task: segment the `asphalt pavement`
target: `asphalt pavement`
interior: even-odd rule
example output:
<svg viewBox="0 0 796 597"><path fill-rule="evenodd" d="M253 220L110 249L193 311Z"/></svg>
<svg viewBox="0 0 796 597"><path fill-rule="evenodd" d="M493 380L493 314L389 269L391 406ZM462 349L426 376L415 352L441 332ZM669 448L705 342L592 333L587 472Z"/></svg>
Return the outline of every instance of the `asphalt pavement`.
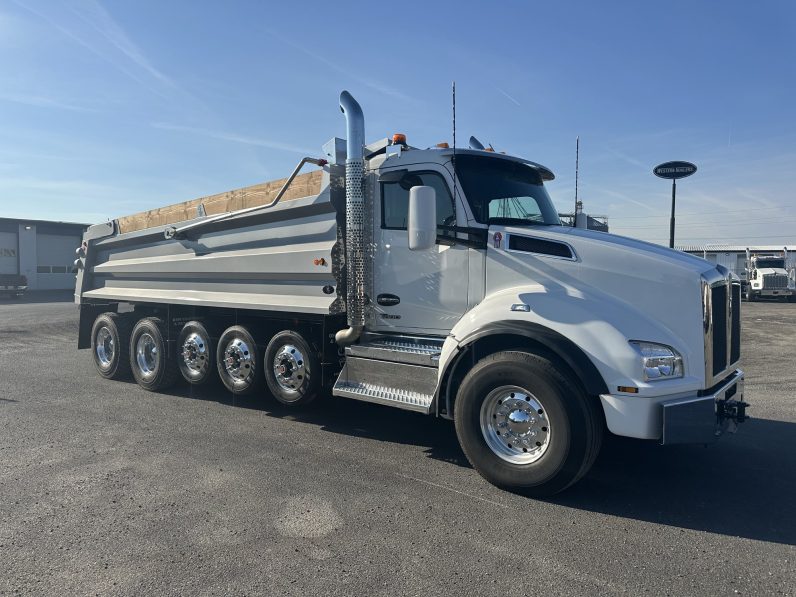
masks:
<svg viewBox="0 0 796 597"><path fill-rule="evenodd" d="M0 594L73 595L594 595L794 595L796 585L796 304L756 303L743 305L743 361L751 420L713 446L665 446L611 437L592 470L579 484L554 499L540 501L499 490L482 480L462 456L451 423L413 413L336 398L325 398L312 409L298 412L278 408L264 396L241 400L217 387L196 392L182 384L165 394L150 394L132 383L103 380L94 372L90 352L76 350L77 312L66 296L53 294L0 304Z"/></svg>

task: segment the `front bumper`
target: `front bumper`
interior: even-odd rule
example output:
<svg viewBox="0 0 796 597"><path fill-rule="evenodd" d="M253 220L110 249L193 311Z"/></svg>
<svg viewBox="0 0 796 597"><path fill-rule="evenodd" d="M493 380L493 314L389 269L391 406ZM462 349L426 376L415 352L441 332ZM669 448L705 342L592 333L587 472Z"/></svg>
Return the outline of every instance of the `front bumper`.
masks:
<svg viewBox="0 0 796 597"><path fill-rule="evenodd" d="M743 400L744 388L744 376L742 370L737 370L708 393L702 396L684 398L663 402L661 443L665 444L688 443L709 443L715 440L726 431L734 433L738 424L746 420L745 410L746 404Z"/></svg>
<svg viewBox="0 0 796 597"><path fill-rule="evenodd" d="M664 396L653 398L624 395L600 395L609 430L616 435L646 439L655 439L664 444L687 443L711 443L726 431L734 432L738 424L745 419L744 386L744 373L740 370L736 370L709 391L676 398Z"/></svg>

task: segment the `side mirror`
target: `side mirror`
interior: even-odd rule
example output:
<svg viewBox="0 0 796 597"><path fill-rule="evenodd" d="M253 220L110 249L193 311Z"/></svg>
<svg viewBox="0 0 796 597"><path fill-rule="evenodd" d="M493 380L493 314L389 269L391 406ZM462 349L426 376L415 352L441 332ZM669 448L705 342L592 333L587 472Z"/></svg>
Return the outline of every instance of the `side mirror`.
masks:
<svg viewBox="0 0 796 597"><path fill-rule="evenodd" d="M437 222L436 211L436 193L434 188L429 186L413 186L409 192L408 223L407 229L408 233L408 245L410 250L428 250L435 246Z"/></svg>

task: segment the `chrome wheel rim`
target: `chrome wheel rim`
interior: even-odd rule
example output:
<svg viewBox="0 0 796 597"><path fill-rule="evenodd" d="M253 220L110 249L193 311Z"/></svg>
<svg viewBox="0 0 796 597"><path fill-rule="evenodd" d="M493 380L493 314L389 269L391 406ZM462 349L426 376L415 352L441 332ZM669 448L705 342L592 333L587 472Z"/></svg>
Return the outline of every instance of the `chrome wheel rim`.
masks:
<svg viewBox="0 0 796 597"><path fill-rule="evenodd" d="M226 346L224 352L224 366L226 374L230 377L235 385L244 385L254 376L255 366L250 346L241 338L233 338Z"/></svg>
<svg viewBox="0 0 796 597"><path fill-rule="evenodd" d="M299 389L304 382L307 373L305 357L295 345L287 344L280 347L275 356L272 365L275 378L278 385L286 392L298 394Z"/></svg>
<svg viewBox="0 0 796 597"><path fill-rule="evenodd" d="M158 361L158 349L156 341L151 334L145 332L136 340L136 362L141 375L146 379L150 378L154 376Z"/></svg>
<svg viewBox="0 0 796 597"><path fill-rule="evenodd" d="M482 405L480 413L481 431L488 446L500 459L513 464L525 465L538 461L545 453L549 446L552 432L545 408L535 396L526 390L515 386L505 386L496 389L488 394Z"/></svg>
<svg viewBox="0 0 796 597"><path fill-rule="evenodd" d="M103 369L107 369L111 367L115 352L115 347L112 334L110 330L107 326L102 326L97 333L96 340L96 353L99 364Z"/></svg>
<svg viewBox="0 0 796 597"><path fill-rule="evenodd" d="M179 361L180 367L185 377L191 380L198 380L205 376L209 366L208 342L201 334L194 332L187 336L182 345L181 350L181 360Z"/></svg>

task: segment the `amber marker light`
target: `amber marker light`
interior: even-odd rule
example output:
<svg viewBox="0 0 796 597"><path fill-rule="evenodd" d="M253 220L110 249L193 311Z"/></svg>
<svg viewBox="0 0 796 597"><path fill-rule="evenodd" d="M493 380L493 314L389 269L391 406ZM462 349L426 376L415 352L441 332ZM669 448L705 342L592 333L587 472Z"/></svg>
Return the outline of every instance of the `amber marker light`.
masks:
<svg viewBox="0 0 796 597"><path fill-rule="evenodd" d="M638 393L639 389L635 387L625 386L618 386L618 388L617 388L619 392L628 393Z"/></svg>

